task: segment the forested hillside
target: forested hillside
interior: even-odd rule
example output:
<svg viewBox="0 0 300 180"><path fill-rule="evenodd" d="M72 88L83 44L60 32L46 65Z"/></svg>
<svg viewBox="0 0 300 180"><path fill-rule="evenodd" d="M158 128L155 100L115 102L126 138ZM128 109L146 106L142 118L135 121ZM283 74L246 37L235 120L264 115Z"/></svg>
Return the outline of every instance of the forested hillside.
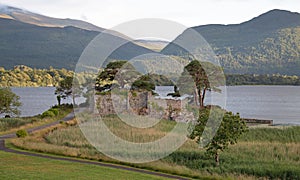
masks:
<svg viewBox="0 0 300 180"><path fill-rule="evenodd" d="M51 68L47 69L33 69L29 67L25 66L17 66L10 70L6 70L2 67L0 67L0 87L23 87L28 86L32 87L49 86L57 86L59 82L68 76L73 76L73 72L65 69L59 69L61 70Z"/></svg>
<svg viewBox="0 0 300 180"><path fill-rule="evenodd" d="M24 23L10 19L0 18L0 64L7 69L10 69L17 65L24 65L37 68L47 68L51 66L55 68L65 68L70 70L74 70L76 64L81 54L90 41L100 33L98 32L81 29L70 26L61 28L62 27L43 27ZM106 42L102 42L109 46L110 46L124 42L128 42L119 48L111 54L110 58L127 60L139 55L154 52L150 50L127 41L120 37L108 34L107 35Z"/></svg>
<svg viewBox="0 0 300 180"><path fill-rule="evenodd" d="M233 25L209 25L194 27L192 28L202 35L212 48L218 57L226 73L255 74L275 74L277 73L291 75L300 75L300 14L281 10L272 10L253 19L247 22ZM162 50L163 53L182 56L188 52L185 51L172 43ZM186 31L173 42L179 41L180 37L184 37Z"/></svg>

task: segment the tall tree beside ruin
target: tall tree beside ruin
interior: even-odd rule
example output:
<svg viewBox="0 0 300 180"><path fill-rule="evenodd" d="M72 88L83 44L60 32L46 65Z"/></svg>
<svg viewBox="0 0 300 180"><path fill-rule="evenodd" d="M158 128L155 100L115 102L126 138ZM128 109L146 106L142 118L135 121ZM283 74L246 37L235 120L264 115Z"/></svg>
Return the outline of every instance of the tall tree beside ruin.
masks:
<svg viewBox="0 0 300 180"><path fill-rule="evenodd" d="M97 91L104 92L112 90L115 87L119 87L124 88L127 84L131 84L136 78L139 74L131 64L126 61L115 61L109 63L104 70L100 73L96 79L95 88Z"/></svg>
<svg viewBox="0 0 300 180"><path fill-rule="evenodd" d="M193 94L195 104L199 105L201 110L202 109L204 108L204 102L206 95L207 91L215 91L220 92L220 89L216 86L220 86L225 85L224 76L220 67L218 67L210 63L206 62L201 63L196 60L192 60L186 67L185 65L184 71L178 81L178 86L180 94Z"/></svg>
<svg viewBox="0 0 300 180"><path fill-rule="evenodd" d="M219 108L214 108L211 113L210 111L211 109L207 108L199 110L199 117L195 126L192 128L193 130L189 138L196 140L199 144L205 144L207 155L214 157L216 165L218 166L220 162L220 153L227 149L231 145L236 144L240 136L247 131L247 127L245 122L240 118L239 114L234 114L231 112L226 112ZM214 121L223 116L222 121L216 132L214 135L212 129L204 134L203 132L206 126L214 126L210 124L216 123ZM214 122L208 122L209 119Z"/></svg>

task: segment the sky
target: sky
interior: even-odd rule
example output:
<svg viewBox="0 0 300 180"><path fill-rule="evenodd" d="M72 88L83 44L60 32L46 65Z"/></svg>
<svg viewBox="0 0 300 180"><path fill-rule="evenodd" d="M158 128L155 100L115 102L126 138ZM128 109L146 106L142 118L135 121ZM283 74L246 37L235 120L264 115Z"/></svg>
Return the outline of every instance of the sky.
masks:
<svg viewBox="0 0 300 180"><path fill-rule="evenodd" d="M188 27L209 24L234 24L243 22L251 19L261 14L273 9L282 9L294 12L300 12L300 0L0 0L0 4L3 4L17 7L48 16L59 18L68 18L84 20L104 28L111 28L120 24L121 23L141 18L160 18L174 21Z"/></svg>

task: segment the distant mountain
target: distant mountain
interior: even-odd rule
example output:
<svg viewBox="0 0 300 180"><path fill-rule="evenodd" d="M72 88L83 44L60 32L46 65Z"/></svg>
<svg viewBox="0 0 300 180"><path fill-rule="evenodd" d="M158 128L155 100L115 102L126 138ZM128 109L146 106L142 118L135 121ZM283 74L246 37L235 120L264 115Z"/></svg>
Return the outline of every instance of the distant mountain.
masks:
<svg viewBox="0 0 300 180"><path fill-rule="evenodd" d="M211 46L220 59L220 61L226 73L247 73L268 74L278 73L292 75L300 75L300 14L278 9L272 10L248 21L240 24L226 25L208 25L193 27L192 28L201 34ZM179 55L179 56L183 55L187 52L173 43L171 43L162 50L163 54ZM186 37L188 30L187 30L173 41L180 41Z"/></svg>
<svg viewBox="0 0 300 180"><path fill-rule="evenodd" d="M159 52L165 47L169 44L169 42L161 40L151 40L137 39L139 40L134 40L133 42L138 45L152 50L155 51Z"/></svg>
<svg viewBox="0 0 300 180"><path fill-rule="evenodd" d="M124 42L128 42L117 49L108 58L113 59L128 60L136 56L147 53L153 53L153 51L128 41L128 37L117 32L111 31L107 31L105 29L83 21L70 19L60 19L48 17L18 8L2 5L0 3L0 66L6 68L10 69L17 65L26 65L35 68L49 68L49 66L56 68L74 69L77 62L81 54L90 41L100 33L106 32L106 39L105 46L111 46ZM94 66L95 62L90 62L90 66Z"/></svg>
<svg viewBox="0 0 300 180"><path fill-rule="evenodd" d="M71 19L61 19L49 17L35 13L25 10L18 8L13 7L4 5L0 5L0 17L3 18L9 19L13 19L17 21L35 25L49 27L62 27L71 26L83 29L95 31L99 31L100 32L104 30L105 29L96 26L90 23L84 21Z"/></svg>
<svg viewBox="0 0 300 180"><path fill-rule="evenodd" d="M13 19L4 18L0 18L0 66L10 69L17 65L26 65L33 68L49 68L49 66L56 68L60 68L73 69L85 47L86 47L93 38L100 33L96 31L91 31L70 26L64 27L43 27L17 21ZM127 60L145 53L152 53L153 51L129 42L118 48L116 51L111 54L110 58ZM120 42L124 42L125 40L119 37L107 33L107 42L105 42L107 46Z"/></svg>

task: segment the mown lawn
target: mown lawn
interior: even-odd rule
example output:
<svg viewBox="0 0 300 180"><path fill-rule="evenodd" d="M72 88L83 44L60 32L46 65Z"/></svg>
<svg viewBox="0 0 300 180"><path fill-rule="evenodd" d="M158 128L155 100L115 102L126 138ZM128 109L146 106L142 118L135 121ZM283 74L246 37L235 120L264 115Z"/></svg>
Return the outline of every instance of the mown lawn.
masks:
<svg viewBox="0 0 300 180"><path fill-rule="evenodd" d="M93 165L89 165L77 163L68 162L56 160L51 160L43 158L26 156L24 155L19 155L0 151L0 179L10 180L21 179L72 179L101 179L105 180L110 179L138 180L145 179L165 179L163 178L154 176L140 173L110 168Z"/></svg>

